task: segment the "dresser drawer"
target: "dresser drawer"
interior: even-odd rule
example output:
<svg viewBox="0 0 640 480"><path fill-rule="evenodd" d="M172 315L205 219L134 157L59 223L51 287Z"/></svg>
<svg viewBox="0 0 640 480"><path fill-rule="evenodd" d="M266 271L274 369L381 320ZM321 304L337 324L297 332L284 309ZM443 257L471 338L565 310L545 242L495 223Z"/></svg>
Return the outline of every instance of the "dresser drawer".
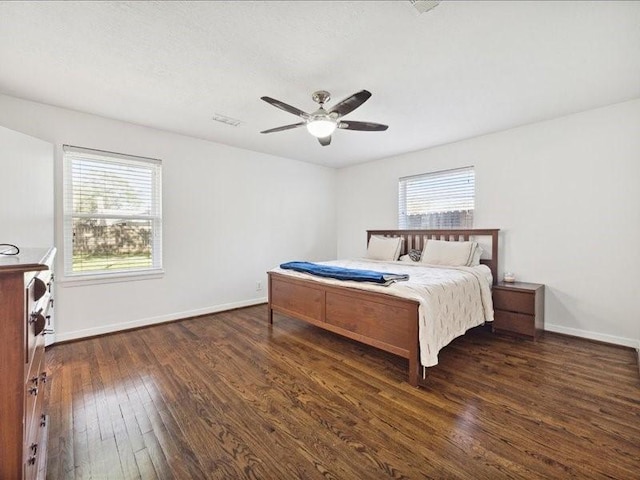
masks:
<svg viewBox="0 0 640 480"><path fill-rule="evenodd" d="M493 301L495 310L501 310L522 313L530 315L535 315L535 295L528 292L521 292L510 290L503 290L495 288L493 292Z"/></svg>
<svg viewBox="0 0 640 480"><path fill-rule="evenodd" d="M494 317L493 328L497 331L506 331L534 337L536 333L535 322L535 316L499 310L494 311Z"/></svg>
<svg viewBox="0 0 640 480"><path fill-rule="evenodd" d="M38 421L33 423L32 427L29 432L25 435L25 440L23 448L24 454L24 480L32 479L43 478L45 477L39 474L40 466L45 459L46 455L46 440L45 436L46 430L46 424L42 424Z"/></svg>
<svg viewBox="0 0 640 480"><path fill-rule="evenodd" d="M34 352L34 357L31 366L28 370L27 376L25 380L25 432L29 432L31 428L31 424L39 422L40 413L37 408L41 409L42 401L44 394L46 378L46 374L44 371L44 346L38 346Z"/></svg>
<svg viewBox="0 0 640 480"><path fill-rule="evenodd" d="M41 299L46 293L50 294L52 290L53 280L53 273L49 270L45 270L47 271L42 271L37 274L34 279L34 294L35 300Z"/></svg>

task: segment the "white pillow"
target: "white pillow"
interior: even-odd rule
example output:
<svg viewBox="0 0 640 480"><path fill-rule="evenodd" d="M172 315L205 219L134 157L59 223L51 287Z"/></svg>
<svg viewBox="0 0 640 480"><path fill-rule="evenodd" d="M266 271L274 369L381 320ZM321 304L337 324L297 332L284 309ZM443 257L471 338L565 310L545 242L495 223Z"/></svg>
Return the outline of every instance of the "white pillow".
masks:
<svg viewBox="0 0 640 480"><path fill-rule="evenodd" d="M366 258L379 260L396 261L400 255L403 239L402 237L390 237L372 236L369 241Z"/></svg>
<svg viewBox="0 0 640 480"><path fill-rule="evenodd" d="M476 246L474 250L473 249L472 257L468 265L469 266L476 266L480 265L480 259L483 252L483 250L481 246L476 244Z"/></svg>
<svg viewBox="0 0 640 480"><path fill-rule="evenodd" d="M467 266L473 261L474 253L477 246L477 242L444 241L437 240L427 240L424 246L420 262L435 265L460 266Z"/></svg>

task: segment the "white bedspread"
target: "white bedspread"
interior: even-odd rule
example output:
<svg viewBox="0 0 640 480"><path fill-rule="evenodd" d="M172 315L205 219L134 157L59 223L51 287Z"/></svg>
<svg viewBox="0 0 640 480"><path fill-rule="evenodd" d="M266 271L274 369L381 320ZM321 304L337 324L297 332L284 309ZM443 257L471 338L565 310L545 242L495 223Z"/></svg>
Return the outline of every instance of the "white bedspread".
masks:
<svg viewBox="0 0 640 480"><path fill-rule="evenodd" d="M484 265L473 267L455 267L427 266L418 263L398 262L388 262L364 259L360 260L338 260L318 263L356 269L363 269L384 272L410 274L409 281L398 282L388 286L381 286L367 283L330 279L278 268L272 270L287 275L314 280L324 283L346 286L389 294L419 301L419 327L420 357L422 365L426 367L437 365L439 351L455 338L464 334L468 329L493 320L493 308L491 294L492 279L489 268Z"/></svg>

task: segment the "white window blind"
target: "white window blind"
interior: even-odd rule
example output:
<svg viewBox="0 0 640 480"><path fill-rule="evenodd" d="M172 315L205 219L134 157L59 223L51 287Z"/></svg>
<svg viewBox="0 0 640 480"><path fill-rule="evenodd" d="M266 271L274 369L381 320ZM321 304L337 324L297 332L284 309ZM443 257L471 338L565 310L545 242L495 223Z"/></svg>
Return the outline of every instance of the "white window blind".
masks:
<svg viewBox="0 0 640 480"><path fill-rule="evenodd" d="M144 158L65 145L63 149L64 155L64 270L66 276L93 275L106 275L125 272L152 273L160 271L162 267L162 255L161 160Z"/></svg>
<svg viewBox="0 0 640 480"><path fill-rule="evenodd" d="M399 180L399 228L408 229L472 228L475 194L475 175L473 166L458 169L442 171L401 178Z"/></svg>

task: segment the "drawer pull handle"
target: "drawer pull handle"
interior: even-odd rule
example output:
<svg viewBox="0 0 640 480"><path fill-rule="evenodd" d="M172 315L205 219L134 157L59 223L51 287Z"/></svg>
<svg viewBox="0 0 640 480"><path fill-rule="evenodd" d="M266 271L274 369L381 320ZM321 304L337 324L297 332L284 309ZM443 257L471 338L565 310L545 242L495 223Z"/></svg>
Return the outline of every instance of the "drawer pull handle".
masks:
<svg viewBox="0 0 640 480"><path fill-rule="evenodd" d="M38 445L37 443L32 443L29 448L32 452L32 454L34 457L37 453Z"/></svg>
<svg viewBox="0 0 640 480"><path fill-rule="evenodd" d="M42 313L43 309L41 308L35 312L31 313L30 319L29 323L33 324L33 323L37 322L38 317L42 315Z"/></svg>
<svg viewBox="0 0 640 480"><path fill-rule="evenodd" d="M30 456L27 462L29 466L35 465L36 459L36 457L34 456Z"/></svg>
<svg viewBox="0 0 640 480"><path fill-rule="evenodd" d="M41 427L45 427L46 425L46 416L45 414L41 414L41 418L40 425Z"/></svg>
<svg viewBox="0 0 640 480"><path fill-rule="evenodd" d="M37 376L35 376L30 379L30 381L35 385L33 386L37 386L38 385L39 377Z"/></svg>
<svg viewBox="0 0 640 480"><path fill-rule="evenodd" d="M28 393L31 395L37 396L38 392L38 388L34 386L28 389Z"/></svg>
<svg viewBox="0 0 640 480"><path fill-rule="evenodd" d="M47 372L42 372L40 375L40 380L42 383L46 383L47 381L48 375L47 377Z"/></svg>
<svg viewBox="0 0 640 480"><path fill-rule="evenodd" d="M42 314L43 309L41 307L38 311L31 314L29 320L29 324L34 324L34 336L40 335L43 331L45 327L46 323L46 318Z"/></svg>

